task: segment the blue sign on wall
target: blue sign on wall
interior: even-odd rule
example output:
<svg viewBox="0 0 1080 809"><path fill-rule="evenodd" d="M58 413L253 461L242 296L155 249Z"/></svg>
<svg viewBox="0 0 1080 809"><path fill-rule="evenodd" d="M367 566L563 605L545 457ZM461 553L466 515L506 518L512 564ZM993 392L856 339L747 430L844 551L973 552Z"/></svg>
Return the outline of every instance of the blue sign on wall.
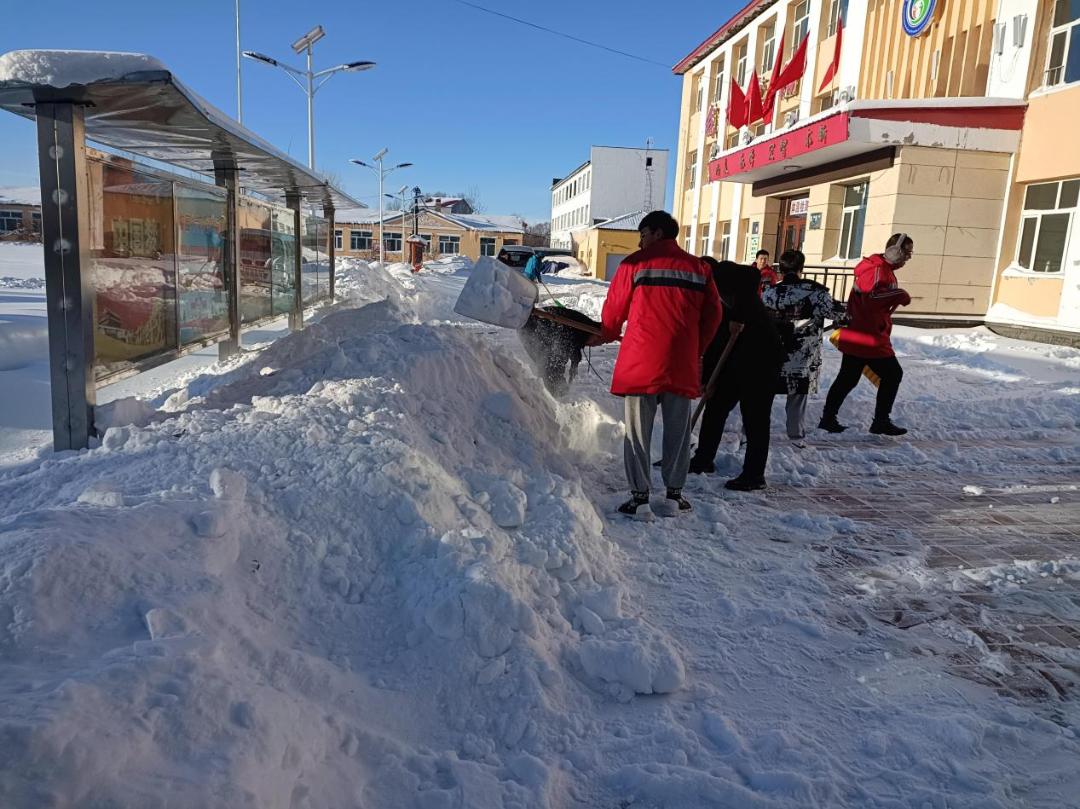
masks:
<svg viewBox="0 0 1080 809"><path fill-rule="evenodd" d="M902 8L902 22L905 33L913 37L923 34L936 18L942 0L904 0Z"/></svg>

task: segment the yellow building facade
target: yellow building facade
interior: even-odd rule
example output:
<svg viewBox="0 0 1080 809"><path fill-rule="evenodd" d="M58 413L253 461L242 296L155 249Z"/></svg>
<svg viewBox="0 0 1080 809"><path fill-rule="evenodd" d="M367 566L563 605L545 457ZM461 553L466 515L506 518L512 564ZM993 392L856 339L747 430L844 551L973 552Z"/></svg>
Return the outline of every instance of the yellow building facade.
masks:
<svg viewBox="0 0 1080 809"><path fill-rule="evenodd" d="M411 213L388 212L381 227L377 216L366 209L339 212L335 222L335 245L337 255L371 260L379 258L379 238L385 238L384 253L388 261L405 261L405 244L416 226L418 234L425 242L425 259L456 255L466 256L475 261L481 256L496 256L503 246L523 244L524 222L514 217L422 211L416 223Z"/></svg>
<svg viewBox="0 0 1080 809"><path fill-rule="evenodd" d="M623 259L638 249L640 236L637 228L645 212L637 212L611 219L588 228L578 243L576 255L578 261L588 269L589 273L599 280L610 280Z"/></svg>
<svg viewBox="0 0 1080 809"><path fill-rule="evenodd" d="M914 298L908 313L930 319L1020 325L1061 332L1079 331L1080 227L1072 227L1076 205L1072 181L1080 175L1080 158L1074 144L1080 83L1080 47L1080 3L1067 0L757 0L723 25L674 68L683 78L675 202L683 244L693 252L747 262L762 248L774 258L785 249L802 249L813 274L843 295L860 257L882 250L890 233L905 231L915 240L915 257L902 271L901 282ZM779 91L772 115L736 129L728 113L733 81L745 90L753 73L768 80L777 62L790 64L803 44L806 68L800 79Z"/></svg>

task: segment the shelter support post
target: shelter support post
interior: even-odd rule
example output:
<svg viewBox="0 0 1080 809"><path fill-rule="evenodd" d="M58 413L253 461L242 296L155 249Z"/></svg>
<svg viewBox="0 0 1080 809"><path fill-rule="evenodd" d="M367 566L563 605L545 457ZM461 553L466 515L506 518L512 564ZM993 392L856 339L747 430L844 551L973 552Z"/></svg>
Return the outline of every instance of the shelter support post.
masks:
<svg viewBox="0 0 1080 809"><path fill-rule="evenodd" d="M286 205L293 213L293 219L295 239L294 262L294 294L292 307L289 316L289 331L298 331L303 329L303 299L302 276L303 245L302 230L301 198L298 192L286 192Z"/></svg>
<svg viewBox="0 0 1080 809"><path fill-rule="evenodd" d="M335 212L331 206L324 208L324 217L328 220L329 244L329 298L332 303L335 299L336 255Z"/></svg>
<svg viewBox="0 0 1080 809"><path fill-rule="evenodd" d="M88 447L90 437L94 435L93 410L95 403L94 351L94 292L90 276L90 237L88 180L83 107L73 102L49 102L36 103L42 215L42 233L46 282L54 450L81 449Z"/></svg>
<svg viewBox="0 0 1080 809"><path fill-rule="evenodd" d="M215 183L225 188L227 196L226 211L226 220L227 242L225 246L225 277L229 326L229 338L219 342L219 360L225 360L241 352L241 318L239 305L240 297L240 252L239 199L237 175L235 168L215 169Z"/></svg>

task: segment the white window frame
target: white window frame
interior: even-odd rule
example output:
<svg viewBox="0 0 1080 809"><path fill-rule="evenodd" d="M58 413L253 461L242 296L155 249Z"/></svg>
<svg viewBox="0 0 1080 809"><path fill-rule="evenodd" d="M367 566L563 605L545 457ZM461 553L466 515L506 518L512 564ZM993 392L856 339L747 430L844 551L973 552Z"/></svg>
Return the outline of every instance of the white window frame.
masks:
<svg viewBox="0 0 1080 809"><path fill-rule="evenodd" d="M372 250L374 232L369 230L350 230L350 251ZM357 246L357 243L362 240L366 241L367 246Z"/></svg>
<svg viewBox="0 0 1080 809"><path fill-rule="evenodd" d="M438 251L440 255L460 255L460 236L441 234L439 236Z"/></svg>
<svg viewBox="0 0 1080 809"><path fill-rule="evenodd" d="M496 254L497 239L493 237L480 237L480 256L489 256L494 257Z"/></svg>
<svg viewBox="0 0 1080 809"><path fill-rule="evenodd" d="M1074 202L1072 206L1065 208L1061 207L1066 183L1080 183L1080 178L1048 183L1036 183L1025 185L1025 199L1023 204L1026 205L1027 190L1033 187L1057 185L1055 196L1056 203L1054 208L1042 209L1032 209L1022 208L1021 217L1017 234L1015 265L1024 271L1043 277L1056 277L1064 274L1077 210L1080 203ZM1052 215L1068 215L1058 270L1041 270L1031 266L1037 253L1044 217ZM1033 219L1036 224L1031 244L1031 254L1028 258L1028 265L1022 264L1023 235L1026 224Z"/></svg>
<svg viewBox="0 0 1080 809"><path fill-rule="evenodd" d="M22 211L10 210L0 210L0 232L15 232L22 229L23 215ZM14 227L9 227L6 223L14 223Z"/></svg>
<svg viewBox="0 0 1080 809"><path fill-rule="evenodd" d="M1070 51L1074 39L1080 36L1080 16L1051 28L1046 60L1046 68L1044 74L1044 86L1049 87L1063 86L1067 84L1076 84L1079 80L1066 82L1065 77L1068 66ZM1055 67L1051 63L1053 56L1053 46L1055 39L1060 36L1064 38L1061 64ZM1057 3L1065 0L1057 0L1052 5L1051 15L1057 9Z"/></svg>
<svg viewBox="0 0 1080 809"><path fill-rule="evenodd" d="M721 262L729 259L731 235L731 225L729 220L722 224L719 254L718 258Z"/></svg>
<svg viewBox="0 0 1080 809"><path fill-rule="evenodd" d="M334 234L334 238L335 250L340 252L343 248L343 229L335 229Z"/></svg>
<svg viewBox="0 0 1080 809"><path fill-rule="evenodd" d="M700 71L694 76L695 94L693 104L693 108L694 112L703 110L705 95L705 71Z"/></svg>
<svg viewBox="0 0 1080 809"><path fill-rule="evenodd" d="M793 33L791 45L791 52L794 53L809 32L810 18L810 0L802 0L796 4L794 12ZM799 8L803 6L803 12L800 17ZM803 30L800 37L800 28Z"/></svg>
<svg viewBox="0 0 1080 809"><path fill-rule="evenodd" d="M385 252L401 252L403 248L403 233L391 231L382 234Z"/></svg>
<svg viewBox="0 0 1080 809"><path fill-rule="evenodd" d="M865 232L865 225L869 186L869 180L863 180L859 182L844 184L845 197L848 190L852 188L862 187L861 202L856 205L844 205L840 225L840 234L837 249L837 259L844 261L851 261L861 259L863 237ZM860 211L863 213L860 221L859 219L858 248L852 255L853 238L855 231L854 227L847 229L847 243L845 244L845 229L850 221L853 226Z"/></svg>
<svg viewBox="0 0 1080 809"><path fill-rule="evenodd" d="M720 57L716 62L715 88L713 102L720 103L723 94L726 74L726 58Z"/></svg>
<svg viewBox="0 0 1080 809"><path fill-rule="evenodd" d="M775 62L776 38L776 22L774 21L766 26L766 35L763 41L759 75L768 75L772 68Z"/></svg>
<svg viewBox="0 0 1080 809"><path fill-rule="evenodd" d="M701 250L699 255L711 255L711 249L710 232L711 228L710 223L703 223L701 226Z"/></svg>
<svg viewBox="0 0 1080 809"><path fill-rule="evenodd" d="M740 55L736 62L736 67L735 74L736 82L741 89L746 84L747 65L748 60L747 51L748 49L745 43L737 51Z"/></svg>
<svg viewBox="0 0 1080 809"><path fill-rule="evenodd" d="M697 171L698 163L698 154L697 150L692 150L688 158L688 189L694 189L696 186Z"/></svg>
<svg viewBox="0 0 1080 809"><path fill-rule="evenodd" d="M848 0L831 0L828 19L827 36L831 37L835 35L838 27L838 23L842 20L846 23L847 10Z"/></svg>

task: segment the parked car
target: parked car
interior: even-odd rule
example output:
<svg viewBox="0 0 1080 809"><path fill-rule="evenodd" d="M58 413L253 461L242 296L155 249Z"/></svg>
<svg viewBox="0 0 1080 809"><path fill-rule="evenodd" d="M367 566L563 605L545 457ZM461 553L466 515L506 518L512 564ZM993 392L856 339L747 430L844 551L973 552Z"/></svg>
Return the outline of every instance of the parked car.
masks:
<svg viewBox="0 0 1080 809"><path fill-rule="evenodd" d="M503 246L497 256L497 260L511 267L522 270L533 255L537 256L542 260L541 272L556 272L567 267L578 267L579 263L573 255L563 248L551 248L514 245Z"/></svg>

